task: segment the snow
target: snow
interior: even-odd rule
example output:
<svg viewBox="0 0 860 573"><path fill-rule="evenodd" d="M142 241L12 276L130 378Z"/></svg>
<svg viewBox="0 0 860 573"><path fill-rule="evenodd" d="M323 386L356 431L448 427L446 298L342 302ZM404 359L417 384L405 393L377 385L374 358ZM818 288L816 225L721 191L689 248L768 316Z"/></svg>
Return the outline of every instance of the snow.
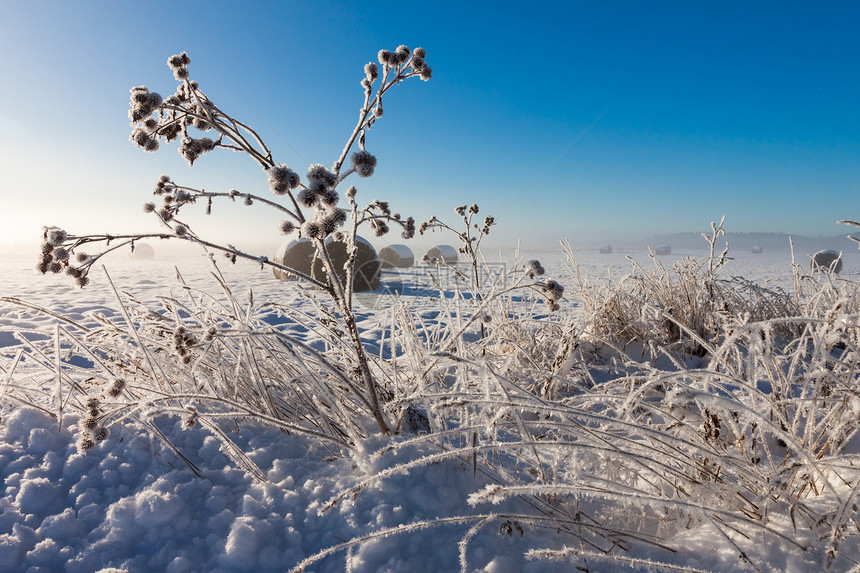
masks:
<svg viewBox="0 0 860 573"><path fill-rule="evenodd" d="M467 462L455 459L425 464L374 482L321 514L332 497L380 471L431 453L418 446L404 447L372 460L358 449L352 457L334 458L321 445L306 438L251 424L242 424L234 439L265 473L268 482L257 481L230 462L217 439L199 429L184 430L174 421L157 422L160 428L201 471L200 478L180 458L133 428L114 427L107 439L85 454L78 452L75 439L83 420L71 418L60 428L56 419L33 408L17 407L0 410L0 571L44 572L188 571L285 571L321 550L390 528L469 513L468 497L490 483ZM400 572L456 571L460 568L459 542L476 520L454 524L432 525L367 540L308 565L308 571ZM522 534L503 534L492 524L479 528L466 547L467 570L487 573L571 571L571 560L532 560L523 555L531 549L562 548L571 538L527 526ZM3 277L2 294L39 303L73 318L99 311L109 318L119 318L102 279L80 291L63 277L42 277L29 270L29 261L12 259ZM718 571L746 570L735 549L707 527L680 531L671 544L682 549L677 555L643 545L632 546L630 556ZM172 261L110 262L113 282L143 300L177 290ZM787 255L738 255L726 272L764 281L776 277L777 286L790 285ZM298 303L273 276L251 264L223 270L237 288L250 280L256 300L287 297L287 303ZM630 269L630 262L617 250L612 256L582 254L581 267L590 276L620 275ZM821 567L818 562L762 547L757 559L767 560L773 570L806 572ZM0 307L0 329L44 326L50 320L32 312L7 305ZM186 259L179 264L186 280L206 283L209 269L198 259ZM384 329L372 309L359 315L369 344L377 343ZM435 293L418 286L400 296L414 295L416 307L425 304L430 321ZM509 499L498 505L478 504L477 512L517 511L519 500ZM860 261L854 253L846 253L844 278L859 278ZM557 277L561 256L534 255ZM597 567L649 570L643 566L607 561ZM371 437L362 448L374 452L382 443ZM3 335L0 345L9 347L16 341ZM298 333L312 342L313 333Z"/></svg>

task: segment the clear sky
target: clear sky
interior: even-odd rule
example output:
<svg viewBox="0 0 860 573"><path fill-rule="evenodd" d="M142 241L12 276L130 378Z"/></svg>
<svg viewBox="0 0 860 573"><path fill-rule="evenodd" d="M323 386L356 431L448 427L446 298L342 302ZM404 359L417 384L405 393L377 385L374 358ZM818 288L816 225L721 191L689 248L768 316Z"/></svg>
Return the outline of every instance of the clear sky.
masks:
<svg viewBox="0 0 860 573"><path fill-rule="evenodd" d="M168 173L177 181L214 190L239 189L267 193L264 175L250 159L223 151L204 156L191 170L170 143L154 154L142 153L129 140L128 89L139 84L168 96L177 85L164 61L173 53L188 51L191 76L221 109L256 127L280 161L304 173L309 162L332 165L354 125L362 99L362 67L382 48L425 47L434 78L407 82L388 93L384 116L368 134L367 146L380 160L374 177L356 181L360 199L388 199L395 209L420 221L434 214L452 220L455 205L476 202L499 222L492 235L497 245L552 246L565 237L587 244L679 231L702 231L725 214L729 231L832 235L850 231L834 221L860 217L860 8L857 2L637 2L350 2L316 1L52 2L0 2L0 165L3 169L0 242L33 241L44 224L55 224L77 233L157 229L151 217L140 210L160 173ZM233 243L277 241L277 216L259 208L216 204L214 215L201 229Z"/></svg>

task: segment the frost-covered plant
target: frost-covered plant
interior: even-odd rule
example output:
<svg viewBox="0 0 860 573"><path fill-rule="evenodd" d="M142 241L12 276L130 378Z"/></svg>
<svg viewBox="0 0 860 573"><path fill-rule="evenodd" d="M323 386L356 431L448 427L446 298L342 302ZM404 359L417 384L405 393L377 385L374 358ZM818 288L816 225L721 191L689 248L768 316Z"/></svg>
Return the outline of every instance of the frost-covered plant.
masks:
<svg viewBox="0 0 860 573"><path fill-rule="evenodd" d="M227 455L253 476L264 481L266 476L227 435L231 425L242 420L312 437L332 452L351 447L370 432L366 425L370 404L349 374L350 365L341 354L327 355L287 333L272 328L261 319L252 298L246 304L237 300L214 265L222 290L221 297L191 287L179 276L183 297L162 296L158 305L145 304L133 298L123 298L115 291L116 319L97 313L74 320L26 302L5 297L0 300L56 317L57 327L15 333L21 348L6 370L9 377L0 397L1 402L35 407L56 418L61 426L79 417L78 448L82 453L92 449L112 431L127 427L142 429L159 438L197 472L196 465L172 445L160 428L161 418L179 418L184 429L200 426L217 437Z"/></svg>
<svg viewBox="0 0 860 573"><path fill-rule="evenodd" d="M710 248L710 254L702 259L683 257L668 268L653 256L654 270L648 269L632 260L633 272L617 281L609 280L599 284L592 284L581 276L574 253L568 244L565 248L570 279L574 287L570 296L582 305L588 322L582 325L581 333L593 343L608 344L623 350L633 345L655 358L668 352L680 356L705 356L708 348L744 323L797 315L800 311L794 298L781 290L763 287L741 278L723 279L720 274L728 256L728 245L717 255L716 241L724 233L722 221L718 224L712 223L711 234L702 233ZM787 336L795 335L791 325L779 325Z"/></svg>
<svg viewBox="0 0 860 573"><path fill-rule="evenodd" d="M715 341L700 340L706 351L701 358L674 352L671 341L660 342L672 360L659 363L619 354L604 365L571 348L551 323L543 343L569 359L560 369L555 361L529 361L489 354L468 359L457 353L415 349L428 337L402 329L400 345L411 348L407 361L427 354L439 358L424 371L425 383L408 396L411 406L427 413L429 433L384 445L371 459L378 462L400 449L420 447L423 454L392 462L332 498L322 512L390 477L420 466L450 459L463 465L476 477L470 511L435 521L415 523L377 533L383 535L448 524L473 524L460 542L461 570L468 572L467 547L478 528L492 526L504 534L518 526L526 537L543 535L542 530L569 535L572 542L532 552L533 557L574 561L638 564L623 553L634 544L649 544L668 561L646 563L657 570L687 570L671 558L686 529L706 529L734 549L742 569L769 570L758 558L761 540L823 567L844 570L852 564L840 547L855 545L860 533L855 515L860 495L856 422L860 409L860 312L847 313L838 301L828 309L822 298L814 316L789 315L758 320L735 316L734 328ZM377 537L374 532L307 559L295 571L332 552ZM552 381L554 392L535 392L530 388L541 379ZM744 289L743 283L728 283L720 289ZM578 324L588 324L592 318L585 314Z"/></svg>
<svg viewBox="0 0 860 573"><path fill-rule="evenodd" d="M166 229L164 233L101 235L75 235L54 227L45 227L38 269L43 273L67 272L82 287L86 285L93 265L108 252L134 244L144 238L177 239L198 244L211 251L220 252L233 262L240 258L256 261L262 266L269 266L329 293L349 338L355 358L355 374L363 387L364 396L381 432L388 433L390 429L380 404L379 388L371 372L352 308L353 277L358 226L368 223L377 236L387 233L390 225L400 225L404 239L412 237L415 231L414 220L391 212L386 202L374 201L364 208L358 208L356 186L350 186L345 193L348 205L342 206L338 188L352 173L364 179L374 174L378 159L365 148L367 131L383 116L383 96L394 86L412 77L429 80L433 72L426 62L426 50L399 46L395 51L381 50L378 55L379 64L371 62L364 66L364 78L360 81L365 96L358 120L340 155L330 169L321 164L310 165L304 178L286 164L278 163L261 137L252 128L220 109L189 76L190 59L186 53L171 56L167 62L179 84L176 92L165 98L143 86L132 88L129 115L133 128L130 140L145 151L154 152L161 144L179 140L178 152L192 165L202 156L218 148L245 153L265 171L272 198L231 189L224 191L207 191L179 183L167 175L161 176L154 187L155 202L146 202L143 211L154 214ZM240 200L247 206L261 204L279 211L285 217L279 227L280 233L297 235L312 240L323 269L323 277L312 277L261 255L247 253L232 245L210 241L196 233L189 224L181 219L181 210L205 202L207 215L211 213L214 199ZM343 268L336 268L326 244L331 238L344 242L349 256ZM95 253L83 251L93 245L100 245Z"/></svg>
<svg viewBox="0 0 860 573"><path fill-rule="evenodd" d="M481 243L495 224L495 217L486 215L480 225L474 220L479 212L479 206L473 203L470 207L464 204L453 209L463 222L462 231L434 216L420 225L418 230L421 235L427 232L443 231L453 233L459 242L458 252L467 257L468 275L464 275L458 269L454 269L458 278L464 277L471 297L482 307L482 301L489 296L498 296L498 283L490 284L488 292L483 291L488 286L481 283L481 278L483 269L487 266L487 262L481 250ZM516 286L511 290L516 290L522 285L540 293L549 311L557 311L564 292L564 287L553 279L536 279L544 274L544 270L539 261L531 260L521 266L518 256L514 271ZM431 255L425 254L422 262L433 265L441 261L432 260ZM481 322L480 327L481 340L487 336L486 326ZM510 293L511 289L503 288L504 293Z"/></svg>

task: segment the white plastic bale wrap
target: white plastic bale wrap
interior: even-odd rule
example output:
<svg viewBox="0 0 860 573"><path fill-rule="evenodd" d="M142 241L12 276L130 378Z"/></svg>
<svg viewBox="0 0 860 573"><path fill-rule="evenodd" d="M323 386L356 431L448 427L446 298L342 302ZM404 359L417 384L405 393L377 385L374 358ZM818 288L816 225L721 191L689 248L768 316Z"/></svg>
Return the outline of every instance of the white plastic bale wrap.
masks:
<svg viewBox="0 0 860 573"><path fill-rule="evenodd" d="M380 249L378 255L382 268L408 268L414 266L414 256L412 251L407 245L399 244L393 244Z"/></svg>
<svg viewBox="0 0 860 573"><path fill-rule="evenodd" d="M441 263L452 265L457 263L458 259L458 254L456 249L449 245L437 245L428 250L424 257L426 261L435 261Z"/></svg>

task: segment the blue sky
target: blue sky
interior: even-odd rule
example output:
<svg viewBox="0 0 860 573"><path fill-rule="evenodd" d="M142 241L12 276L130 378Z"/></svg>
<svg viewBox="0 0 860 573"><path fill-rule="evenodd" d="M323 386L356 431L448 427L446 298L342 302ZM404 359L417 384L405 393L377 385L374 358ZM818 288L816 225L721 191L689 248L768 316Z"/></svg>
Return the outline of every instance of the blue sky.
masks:
<svg viewBox="0 0 860 573"><path fill-rule="evenodd" d="M851 230L835 224L836 219L860 217L860 35L860 5L853 2L484 2L54 2L32 1L0 4L0 161L3 177L0 242L31 241L47 223L79 233L158 229L141 208L159 175L166 172L178 181L215 190L238 189L266 193L265 177L251 159L226 152L204 156L191 170L170 143L154 154L141 153L128 139L128 89L139 84L168 96L177 86L164 61L173 53L188 51L191 76L220 108L257 128L279 160L303 173L308 163L332 164L353 127L362 98L362 66L382 48L423 46L435 74L430 82L409 81L388 93L384 116L368 134L367 146L380 160L374 177L356 182L361 200L388 199L395 209L420 221L434 214L453 221L455 205L476 202L499 222L491 236L493 245L553 246L566 237L583 246L606 241L621 243L659 233L705 230L724 214L728 231L836 235ZM256 208L216 204L214 217L191 219L205 235L236 243L278 242L277 216Z"/></svg>

